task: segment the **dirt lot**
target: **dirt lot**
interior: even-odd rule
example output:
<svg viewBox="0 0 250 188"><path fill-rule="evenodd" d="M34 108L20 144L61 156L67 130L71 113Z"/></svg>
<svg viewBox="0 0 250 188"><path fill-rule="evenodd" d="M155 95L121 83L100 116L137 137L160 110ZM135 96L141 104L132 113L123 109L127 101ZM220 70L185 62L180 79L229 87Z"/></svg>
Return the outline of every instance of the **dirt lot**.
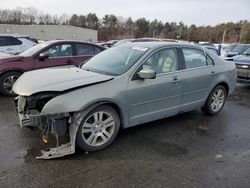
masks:
<svg viewBox="0 0 250 188"><path fill-rule="evenodd" d="M41 137L40 132L27 129L22 129L18 127L16 114L14 108L12 98L0 97L0 187L114 187L234 187L250 187L250 146L250 85L238 84L236 90L233 95L229 97L223 110L218 116L214 117L204 116L202 112L198 110L121 131L116 141L111 147L99 152L86 154L80 151L73 155L59 159L46 161L34 159L39 153L40 149L46 147L41 141Z"/></svg>

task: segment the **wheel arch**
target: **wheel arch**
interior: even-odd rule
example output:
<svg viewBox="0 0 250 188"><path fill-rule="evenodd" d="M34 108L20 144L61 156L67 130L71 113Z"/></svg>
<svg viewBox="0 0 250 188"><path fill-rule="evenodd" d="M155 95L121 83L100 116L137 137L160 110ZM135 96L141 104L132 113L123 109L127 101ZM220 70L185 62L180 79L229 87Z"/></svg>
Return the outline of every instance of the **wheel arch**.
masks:
<svg viewBox="0 0 250 188"><path fill-rule="evenodd" d="M0 76L2 76L8 73L12 72L16 72L22 74L25 72L24 70L20 69L17 69L13 70L7 70L1 73Z"/></svg>
<svg viewBox="0 0 250 188"><path fill-rule="evenodd" d="M82 110L86 110L86 114L93 110L97 107L103 105L107 105L113 108L117 113L120 119L121 127L122 128L124 128L125 124L125 116L121 107L116 103L112 101L99 101L88 105L88 106L83 108Z"/></svg>
<svg viewBox="0 0 250 188"><path fill-rule="evenodd" d="M216 85L215 85L211 91L213 91L213 89L220 85L224 87L225 88L227 93L226 93L228 96L229 92L229 85L225 82L220 82Z"/></svg>

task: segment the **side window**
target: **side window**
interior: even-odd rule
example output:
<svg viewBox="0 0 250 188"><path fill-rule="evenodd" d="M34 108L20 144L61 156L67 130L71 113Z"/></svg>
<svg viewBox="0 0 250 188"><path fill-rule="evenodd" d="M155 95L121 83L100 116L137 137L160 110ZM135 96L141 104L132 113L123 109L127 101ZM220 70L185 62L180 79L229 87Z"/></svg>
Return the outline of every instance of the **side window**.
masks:
<svg viewBox="0 0 250 188"><path fill-rule="evenodd" d="M91 56L95 54L94 51L94 49L92 45L84 44L78 44L74 45L76 46L76 52L77 56L84 55L91 55Z"/></svg>
<svg viewBox="0 0 250 188"><path fill-rule="evenodd" d="M184 59L185 61L186 69L194 68L199 67L205 66L207 65L206 58L203 52L197 49L187 48L183 48Z"/></svg>
<svg viewBox="0 0 250 188"><path fill-rule="evenodd" d="M206 58L207 62L207 65L214 65L214 63L213 59L209 56L207 54Z"/></svg>
<svg viewBox="0 0 250 188"><path fill-rule="evenodd" d="M177 70L178 62L176 49L174 48L169 48L167 49L159 50L152 55L145 61L143 65L143 69L151 69L155 70L157 74L171 72Z"/></svg>
<svg viewBox="0 0 250 188"><path fill-rule="evenodd" d="M0 46L11 46L12 44L12 42L11 37L0 37Z"/></svg>
<svg viewBox="0 0 250 188"><path fill-rule="evenodd" d="M21 41L16 38L12 37L10 37L10 38L12 45L21 45L23 43Z"/></svg>
<svg viewBox="0 0 250 188"><path fill-rule="evenodd" d="M97 54L101 52L101 49L97 47L94 47L95 54Z"/></svg>
<svg viewBox="0 0 250 188"><path fill-rule="evenodd" d="M52 47L47 50L49 57L59 57L68 56L72 56L72 45L70 44L59 44L61 45L57 45Z"/></svg>

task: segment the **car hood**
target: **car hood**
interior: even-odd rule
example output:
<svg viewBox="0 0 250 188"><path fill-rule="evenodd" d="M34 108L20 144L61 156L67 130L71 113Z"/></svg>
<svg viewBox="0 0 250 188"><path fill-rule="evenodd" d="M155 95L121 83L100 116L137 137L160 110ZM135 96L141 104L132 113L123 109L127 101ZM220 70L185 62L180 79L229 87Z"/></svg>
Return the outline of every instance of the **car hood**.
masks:
<svg viewBox="0 0 250 188"><path fill-rule="evenodd" d="M229 56L234 56L240 54L238 52L234 52L230 51L231 52L227 52L226 55Z"/></svg>
<svg viewBox="0 0 250 188"><path fill-rule="evenodd" d="M22 56L10 55L6 56L7 55L3 56L0 56L0 63L10 62L15 61L19 61L24 57Z"/></svg>
<svg viewBox="0 0 250 188"><path fill-rule="evenodd" d="M16 82L13 87L13 90L16 94L24 96L29 96L36 93L48 91L54 91L61 92L72 89L90 85L110 80L114 77L83 70L79 68L75 67L62 67L60 68L50 68L32 71L24 73Z"/></svg>
<svg viewBox="0 0 250 188"><path fill-rule="evenodd" d="M235 56L233 59L236 63L239 62L245 63L249 63L250 65L250 56L242 55L237 55L239 56Z"/></svg>

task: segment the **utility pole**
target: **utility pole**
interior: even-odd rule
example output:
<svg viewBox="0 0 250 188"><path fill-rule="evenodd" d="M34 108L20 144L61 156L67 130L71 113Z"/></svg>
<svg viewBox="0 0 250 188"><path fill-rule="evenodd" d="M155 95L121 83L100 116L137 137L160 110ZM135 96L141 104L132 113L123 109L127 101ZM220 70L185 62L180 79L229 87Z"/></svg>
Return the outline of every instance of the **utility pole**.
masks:
<svg viewBox="0 0 250 188"><path fill-rule="evenodd" d="M222 42L223 45L225 39L226 29L225 29L223 33Z"/></svg>
<svg viewBox="0 0 250 188"><path fill-rule="evenodd" d="M180 27L179 36L181 40L182 31L182 28L180 24Z"/></svg>

